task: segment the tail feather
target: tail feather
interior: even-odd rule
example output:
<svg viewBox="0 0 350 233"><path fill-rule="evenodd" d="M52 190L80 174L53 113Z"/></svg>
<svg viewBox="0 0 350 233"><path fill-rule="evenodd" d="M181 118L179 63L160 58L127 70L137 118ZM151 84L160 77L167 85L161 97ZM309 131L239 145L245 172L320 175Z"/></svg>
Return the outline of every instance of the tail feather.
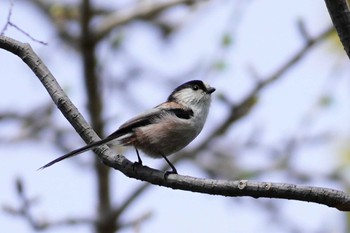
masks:
<svg viewBox="0 0 350 233"><path fill-rule="evenodd" d="M91 144L85 146L72 151L66 154L61 156L54 160L39 168L38 170L41 170L51 166L56 163L68 158L71 157L75 156L90 150L95 149L95 148L100 146L106 144L111 141L115 139L112 138L106 138L104 139Z"/></svg>

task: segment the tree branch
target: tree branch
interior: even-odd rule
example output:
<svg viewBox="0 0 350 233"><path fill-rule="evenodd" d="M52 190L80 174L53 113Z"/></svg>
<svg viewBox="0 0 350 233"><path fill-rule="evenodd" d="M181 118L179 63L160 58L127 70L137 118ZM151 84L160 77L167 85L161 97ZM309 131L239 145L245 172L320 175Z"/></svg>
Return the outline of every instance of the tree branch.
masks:
<svg viewBox="0 0 350 233"><path fill-rule="evenodd" d="M66 218L59 220L50 220L38 218L35 218L31 211L31 210L38 201L37 198L28 197L22 180L19 176L15 181L16 189L19 199L19 207L14 207L7 204L7 205L2 206L2 210L8 214L21 217L26 220L31 227L36 231L42 231L56 227L63 227L75 225L88 224L93 224L96 222L91 219L83 217L79 218L72 217L70 218Z"/></svg>
<svg viewBox="0 0 350 233"><path fill-rule="evenodd" d="M333 23L340 38L340 40L349 58L350 58L350 13L348 5L346 0L325 0L326 5Z"/></svg>
<svg viewBox="0 0 350 233"><path fill-rule="evenodd" d="M264 197L271 198L289 199L303 201L318 203L344 211L350 211L350 195L342 191L327 188L306 186L282 183L258 182L244 180L236 181L206 179L172 174L165 180L163 172L144 166L135 168L132 162L128 160L122 155L117 155L105 145L94 150L98 155L103 163L120 171L127 176L133 178L169 188L209 194L235 197L236 196L248 196L256 198ZM100 139L87 123L77 109L63 91L51 73L31 48L29 44L25 44L4 36L0 36L0 48L4 49L17 55L24 61L40 80L56 105L87 144Z"/></svg>
<svg viewBox="0 0 350 233"><path fill-rule="evenodd" d="M171 7L181 4L187 4L196 1L190 0L169 0L164 2L160 1L142 1L138 2L136 7L126 8L116 12L112 13L103 19L103 20L96 28L95 33L94 33L97 41L103 38L115 28L121 25L124 25L130 21L139 18L155 14ZM203 2L206 0L201 0L197 2Z"/></svg>

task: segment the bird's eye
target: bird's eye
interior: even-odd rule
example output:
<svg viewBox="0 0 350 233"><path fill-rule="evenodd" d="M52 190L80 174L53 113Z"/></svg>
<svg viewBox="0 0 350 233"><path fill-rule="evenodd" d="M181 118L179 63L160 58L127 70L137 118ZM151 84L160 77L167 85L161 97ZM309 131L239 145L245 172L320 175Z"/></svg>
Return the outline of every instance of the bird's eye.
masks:
<svg viewBox="0 0 350 233"><path fill-rule="evenodd" d="M199 87L198 85L194 85L192 89L196 91L197 89L198 91Z"/></svg>

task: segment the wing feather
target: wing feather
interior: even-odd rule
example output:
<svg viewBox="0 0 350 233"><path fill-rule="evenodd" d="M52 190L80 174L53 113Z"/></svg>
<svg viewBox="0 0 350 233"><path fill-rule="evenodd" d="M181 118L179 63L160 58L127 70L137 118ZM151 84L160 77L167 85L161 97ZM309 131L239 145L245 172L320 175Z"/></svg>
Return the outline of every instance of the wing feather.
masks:
<svg viewBox="0 0 350 233"><path fill-rule="evenodd" d="M179 108L181 107L175 108L168 108L172 106L169 106L160 105L155 108L149 111L143 113L131 119L120 126L121 127L106 138L108 138L112 139L117 138L128 133L131 133L136 129L140 127L149 125L153 123L158 119L158 120L163 117L167 114L173 114L179 118L182 119L189 119L193 116L193 112L191 109Z"/></svg>

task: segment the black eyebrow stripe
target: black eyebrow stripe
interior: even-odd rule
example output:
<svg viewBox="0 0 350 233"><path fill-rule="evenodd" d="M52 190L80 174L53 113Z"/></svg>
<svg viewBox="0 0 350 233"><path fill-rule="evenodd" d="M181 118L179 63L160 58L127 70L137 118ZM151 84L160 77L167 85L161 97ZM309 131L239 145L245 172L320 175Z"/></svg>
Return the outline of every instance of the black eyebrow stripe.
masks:
<svg viewBox="0 0 350 233"><path fill-rule="evenodd" d="M207 90L207 89L204 83L200 80L191 80L193 81L189 81L179 86L175 89L173 91L169 96L167 100L170 102L175 100L174 95L181 90L187 88L192 88L196 85L201 89L206 92Z"/></svg>

